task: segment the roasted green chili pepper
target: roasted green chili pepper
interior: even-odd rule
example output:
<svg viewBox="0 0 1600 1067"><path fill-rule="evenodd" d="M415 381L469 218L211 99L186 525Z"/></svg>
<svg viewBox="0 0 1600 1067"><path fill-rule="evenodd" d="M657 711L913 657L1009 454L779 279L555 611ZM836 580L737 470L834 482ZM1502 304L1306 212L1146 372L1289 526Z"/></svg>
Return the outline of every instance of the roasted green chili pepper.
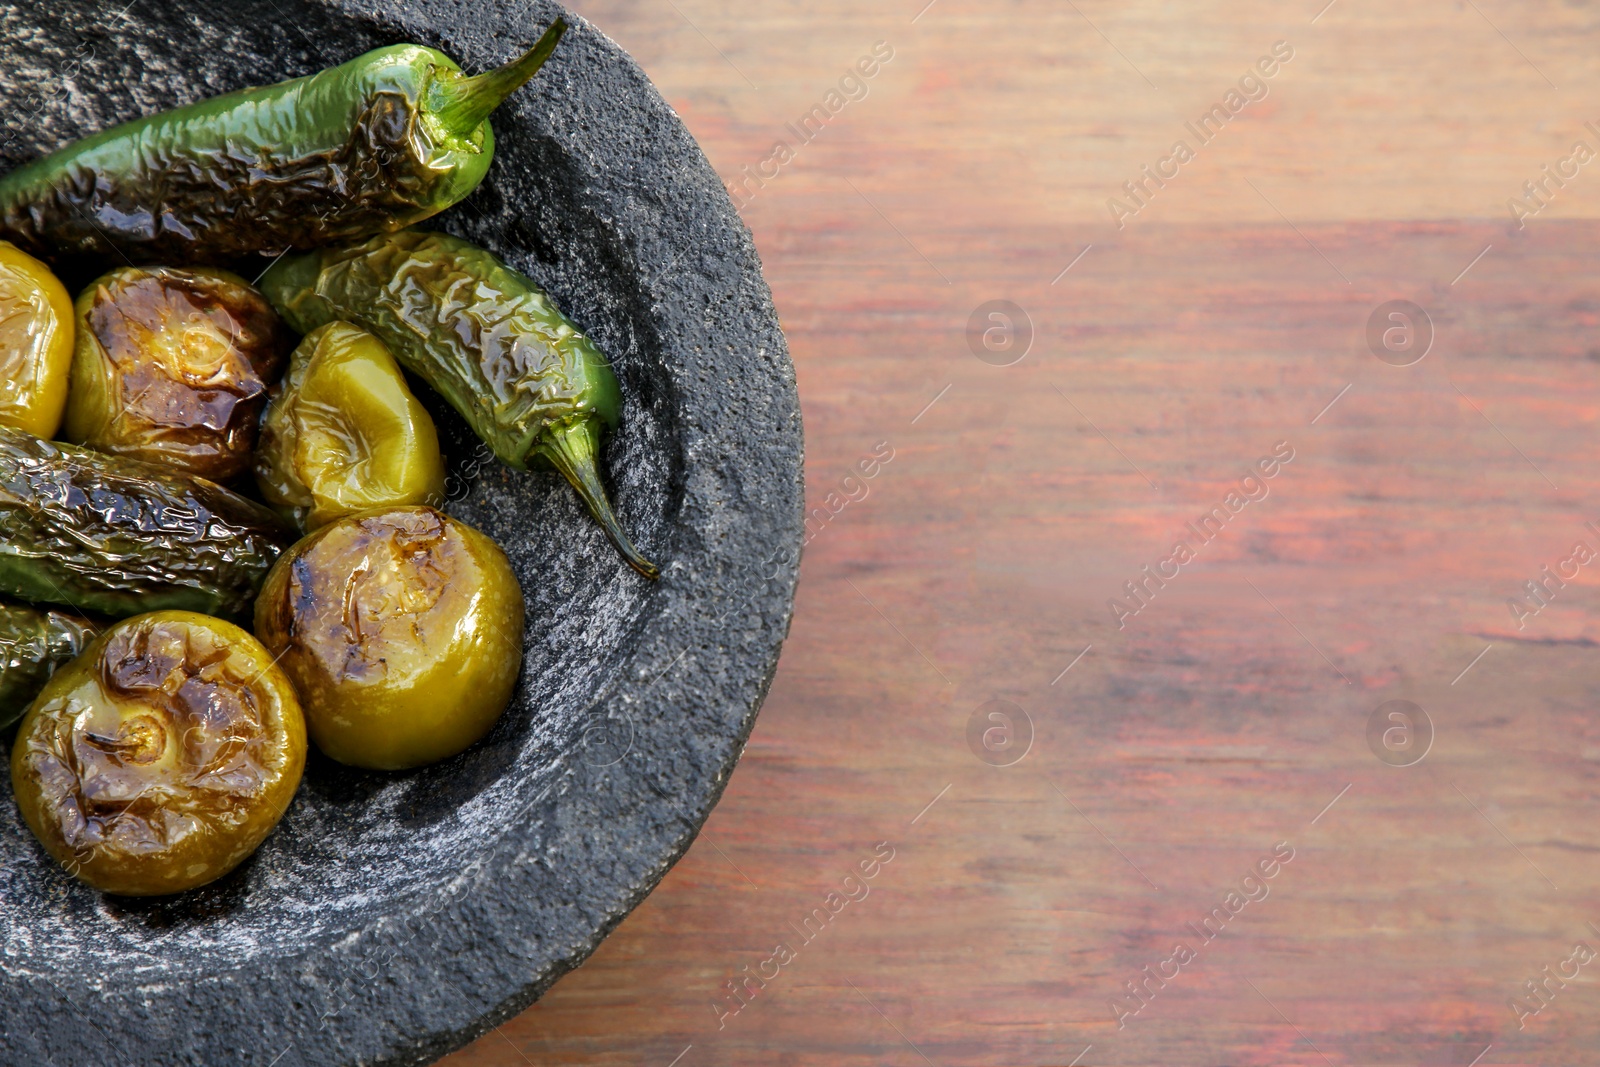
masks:
<svg viewBox="0 0 1600 1067"><path fill-rule="evenodd" d="M283 258L263 275L258 285L289 325L303 333L337 319L357 324L383 340L403 366L426 381L462 414L500 460L520 470L539 457L559 470L574 487L627 561L639 572L654 579L659 570L641 555L620 527L600 481L597 463L602 425L615 426L621 405L618 383L603 355L533 281L472 244L442 233L411 230L376 237L355 246Z"/></svg>
<svg viewBox="0 0 1600 1067"><path fill-rule="evenodd" d="M0 236L53 263L116 260L228 265L247 255L358 239L418 222L460 201L480 183L490 164L495 140L486 118L507 96L534 75L554 49L567 24L558 19L529 52L506 67L468 78L442 51L410 43L382 48L320 73L265 87L240 91L118 126L64 148L0 178Z"/></svg>
<svg viewBox="0 0 1600 1067"><path fill-rule="evenodd" d="M19 727L9 760L13 792L24 819L46 850L73 875L104 892L141 896L180 892L209 882L233 869L256 849L278 823L300 783L306 759L306 729L297 698L287 678L254 636L227 622L188 612L164 610L116 622L49 680Z"/></svg>
<svg viewBox="0 0 1600 1067"><path fill-rule="evenodd" d="M122 617L154 609L176 608L236 619L250 619L254 597L268 569L293 537L273 512L210 482L143 462L43 440L0 426L0 593L35 603L64 604L95 614Z"/></svg>
<svg viewBox="0 0 1600 1067"><path fill-rule="evenodd" d="M72 615L10 603L0 603L0 731L8 728L22 716L56 668L79 654L99 630L94 624Z"/></svg>

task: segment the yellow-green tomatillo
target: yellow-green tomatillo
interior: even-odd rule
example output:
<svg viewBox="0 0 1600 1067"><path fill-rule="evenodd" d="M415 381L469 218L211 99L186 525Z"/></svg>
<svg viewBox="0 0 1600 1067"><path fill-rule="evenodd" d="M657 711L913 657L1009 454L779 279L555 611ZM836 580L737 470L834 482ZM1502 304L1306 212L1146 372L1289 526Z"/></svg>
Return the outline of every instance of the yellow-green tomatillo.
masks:
<svg viewBox="0 0 1600 1067"><path fill-rule="evenodd" d="M54 436L66 405L74 335L73 307L66 290L45 265L6 242L0 241L0 422L45 439Z"/></svg>
<svg viewBox="0 0 1600 1067"><path fill-rule="evenodd" d="M275 563L256 602L255 631L292 681L300 697L312 740L330 757L345 764L380 770L403 770L440 760L466 749L489 731L510 700L521 664L524 608L520 586L503 551L487 536L427 506L367 512L340 519L307 536Z"/></svg>
<svg viewBox="0 0 1600 1067"><path fill-rule="evenodd" d="M294 352L288 373L263 417L256 466L257 483L266 501L291 515L303 530L311 531L341 517L374 508L441 503L446 476L433 421L408 388L399 367L385 345L374 336L345 322L333 322L309 332Z"/></svg>
<svg viewBox="0 0 1600 1067"><path fill-rule="evenodd" d="M100 451L167 465L216 482L225 482L248 470L268 387L280 374L289 336L261 295L242 278L229 272L204 268L124 267L101 277L82 292L76 301L77 331L63 431L65 439Z"/></svg>
<svg viewBox="0 0 1600 1067"><path fill-rule="evenodd" d="M130 895L168 894L194 888L226 874L252 853L278 823L301 780L306 754L306 731L299 704L289 682L254 636L228 622L190 612L162 610L116 622L49 679L23 720L11 750L12 789L25 821L47 851L73 875L106 892Z"/></svg>

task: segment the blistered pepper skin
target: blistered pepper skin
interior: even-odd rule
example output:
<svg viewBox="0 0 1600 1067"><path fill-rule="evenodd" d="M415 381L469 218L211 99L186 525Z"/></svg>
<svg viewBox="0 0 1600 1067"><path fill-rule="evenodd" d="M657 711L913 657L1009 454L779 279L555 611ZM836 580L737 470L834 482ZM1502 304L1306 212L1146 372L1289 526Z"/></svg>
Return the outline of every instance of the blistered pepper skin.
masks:
<svg viewBox="0 0 1600 1067"><path fill-rule="evenodd" d="M0 732L8 729L22 716L57 667L76 658L100 629L88 620L70 614L9 603L0 602Z"/></svg>
<svg viewBox="0 0 1600 1067"><path fill-rule="evenodd" d="M100 451L160 463L221 483L232 479L248 468L269 386L280 376L289 347L289 336L266 300L241 277L218 269L128 268L112 271L86 288L75 301L76 341L63 437Z"/></svg>
<svg viewBox="0 0 1600 1067"><path fill-rule="evenodd" d="M146 463L40 439L0 426L0 595L116 618L168 607L248 621L255 594L271 565L292 540L292 533L272 511L210 482Z"/></svg>
<svg viewBox="0 0 1600 1067"><path fill-rule="evenodd" d="M447 234L407 229L355 245L284 258L263 275L259 286L285 321L301 333L340 319L360 326L383 340L402 364L441 394L467 421L501 461L519 470L541 460L555 466L571 483L628 563L651 579L659 573L622 531L599 479L598 462L601 428L617 424L622 404L618 382L608 362L593 343L533 281L481 248Z"/></svg>
<svg viewBox="0 0 1600 1067"><path fill-rule="evenodd" d="M530 52L507 66L469 79L444 52L411 43L377 49L328 70L266 87L247 89L129 122L70 145L0 178L0 235L43 260L78 271L91 262L173 263L227 266L253 254L308 248L390 231L431 216L467 196L486 175L495 145L487 114L541 67L566 27L559 20Z"/></svg>
<svg viewBox="0 0 1600 1067"><path fill-rule="evenodd" d="M56 435L66 403L74 340L73 306L64 287L46 265L8 242L0 241L0 423L46 438Z"/></svg>
<svg viewBox="0 0 1600 1067"><path fill-rule="evenodd" d="M374 508L441 503L444 495L445 473L434 422L409 389L388 347L371 334L347 323L334 322L308 333L291 358L290 369L263 417L255 476L263 498L308 532L341 517Z"/></svg>
<svg viewBox="0 0 1600 1067"><path fill-rule="evenodd" d="M335 521L302 540L273 567L256 605L256 633L299 692L312 741L326 754L341 763L376 770L405 770L456 755L477 741L493 726L512 697L521 662L524 608L521 590L504 552L487 536L426 506L367 512Z"/></svg>
<svg viewBox="0 0 1600 1067"><path fill-rule="evenodd" d="M256 639L236 626L197 614L171 611L138 616L113 625L49 680L21 724L10 755L13 791L25 821L44 847L70 874L107 893L138 896L169 894L196 888L228 873L253 852L279 822L301 780L307 754L304 722L293 688Z"/></svg>

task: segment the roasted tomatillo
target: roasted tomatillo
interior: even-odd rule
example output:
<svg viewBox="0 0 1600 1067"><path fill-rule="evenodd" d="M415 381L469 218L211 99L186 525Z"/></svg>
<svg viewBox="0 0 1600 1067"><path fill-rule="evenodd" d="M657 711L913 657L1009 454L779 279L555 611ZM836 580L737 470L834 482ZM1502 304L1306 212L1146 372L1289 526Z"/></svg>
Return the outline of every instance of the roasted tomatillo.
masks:
<svg viewBox="0 0 1600 1067"><path fill-rule="evenodd" d="M310 332L295 351L287 376L263 416L255 476L263 497L309 531L346 515L375 508L442 502L446 475L432 418L410 392L395 360L379 339L348 323L334 322Z"/></svg>
<svg viewBox="0 0 1600 1067"><path fill-rule="evenodd" d="M302 540L273 566L256 604L256 633L290 678L300 696L313 742L336 761L370 769L401 770L440 760L464 750L487 733L510 700L521 663L524 610L520 587L504 553L487 536L427 506L364 513L335 521Z"/></svg>
<svg viewBox="0 0 1600 1067"><path fill-rule="evenodd" d="M289 337L265 299L237 275L210 269L155 268L120 268L92 283L76 301L77 335L64 437L100 451L158 462L221 483L246 470L269 385L280 375Z"/></svg>
<svg viewBox="0 0 1600 1067"><path fill-rule="evenodd" d="M45 265L9 243L0 240L0 423L43 437L55 436L67 398L68 373L72 358L74 334L72 304L65 289Z"/></svg>
<svg viewBox="0 0 1600 1067"><path fill-rule="evenodd" d="M106 892L144 896L178 892L206 884L233 869L259 846L280 819L301 780L306 754L305 724L291 685L255 637L227 622L188 612L166 610L117 622L51 678L20 726L11 754L12 787L25 821L50 854L76 877Z"/></svg>

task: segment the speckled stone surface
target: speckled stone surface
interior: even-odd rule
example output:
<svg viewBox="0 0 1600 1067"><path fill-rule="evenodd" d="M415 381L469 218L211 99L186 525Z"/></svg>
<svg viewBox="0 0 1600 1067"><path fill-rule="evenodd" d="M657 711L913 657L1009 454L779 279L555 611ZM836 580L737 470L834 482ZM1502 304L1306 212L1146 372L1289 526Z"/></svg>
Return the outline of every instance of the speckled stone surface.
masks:
<svg viewBox="0 0 1600 1067"><path fill-rule="evenodd" d="M0 1061L32 1066L426 1064L522 1009L588 954L683 853L727 782L775 668L791 610L802 526L802 430L793 372L750 238L693 139L634 64L600 32L568 14L574 26L542 74L495 116L500 151L485 186L433 224L489 247L542 283L612 358L625 392L624 425L609 438L605 461L620 517L664 575L653 585L626 568L556 474L517 474L493 464L449 411L438 415L452 467L452 512L495 536L514 561L528 601L527 651L517 700L486 741L444 764L400 776L352 772L315 756L285 821L251 861L213 887L152 902L105 897L70 880L36 844L0 789ZM310 72L386 43L412 39L441 47L475 72L508 59L527 46L561 9L544 2L160 0L97 5L9 4L1 8L0 165L7 168L112 123L219 92Z"/></svg>

